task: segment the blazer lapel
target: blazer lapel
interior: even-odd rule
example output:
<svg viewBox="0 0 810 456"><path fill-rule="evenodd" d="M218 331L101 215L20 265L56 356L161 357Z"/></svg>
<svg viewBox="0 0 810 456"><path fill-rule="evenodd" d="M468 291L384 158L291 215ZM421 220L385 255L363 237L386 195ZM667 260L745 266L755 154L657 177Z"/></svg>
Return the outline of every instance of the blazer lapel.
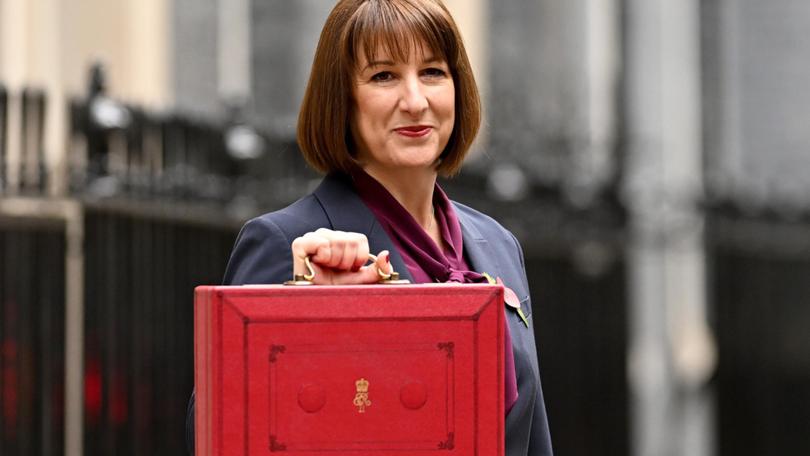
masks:
<svg viewBox="0 0 810 456"><path fill-rule="evenodd" d="M474 271L481 273L489 273L494 279L501 269L498 260L498 256L490 244L482 235L475 225L474 221L469 218L460 208L456 207L456 212L462 231L464 250L470 263L470 268Z"/></svg>
<svg viewBox="0 0 810 456"><path fill-rule="evenodd" d="M324 210L331 224L333 230L362 233L367 235L371 252L375 254L383 250L388 250L390 254L390 260L395 271L399 273L401 279L413 280L401 256L388 235L365 204L356 193L351 183L349 176L338 174L327 175L314 193Z"/></svg>

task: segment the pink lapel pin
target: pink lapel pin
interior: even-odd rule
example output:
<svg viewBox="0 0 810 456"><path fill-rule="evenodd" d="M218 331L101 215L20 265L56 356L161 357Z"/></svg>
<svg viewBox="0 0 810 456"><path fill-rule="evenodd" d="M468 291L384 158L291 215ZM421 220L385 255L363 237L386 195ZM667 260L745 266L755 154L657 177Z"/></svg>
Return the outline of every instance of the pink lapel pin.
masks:
<svg viewBox="0 0 810 456"><path fill-rule="evenodd" d="M520 301L517 296L515 292L504 284L500 277L496 278L496 283L504 286L504 297L506 305L515 309L523 322L528 329L529 323L525 315L522 310Z"/></svg>

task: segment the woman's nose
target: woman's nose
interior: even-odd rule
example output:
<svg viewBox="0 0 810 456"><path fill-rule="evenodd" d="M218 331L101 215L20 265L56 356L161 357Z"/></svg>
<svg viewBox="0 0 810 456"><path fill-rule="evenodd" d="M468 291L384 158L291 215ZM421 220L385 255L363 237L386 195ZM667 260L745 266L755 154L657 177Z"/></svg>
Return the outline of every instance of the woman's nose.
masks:
<svg viewBox="0 0 810 456"><path fill-rule="evenodd" d="M402 92L400 98L400 109L409 113L412 115L421 115L428 107L428 101L425 89L418 77L408 77L410 78L405 78L402 87Z"/></svg>

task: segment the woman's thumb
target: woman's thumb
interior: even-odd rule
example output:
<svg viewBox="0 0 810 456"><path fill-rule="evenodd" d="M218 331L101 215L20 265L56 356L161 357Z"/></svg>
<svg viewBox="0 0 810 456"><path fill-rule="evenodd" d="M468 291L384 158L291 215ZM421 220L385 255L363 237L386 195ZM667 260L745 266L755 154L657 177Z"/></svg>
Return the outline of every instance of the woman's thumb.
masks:
<svg viewBox="0 0 810 456"><path fill-rule="evenodd" d="M389 252L384 250L376 256L376 261L368 266L361 268L360 272L362 273L363 283L375 283L387 277L391 273L393 268L390 264L390 256Z"/></svg>
<svg viewBox="0 0 810 456"><path fill-rule="evenodd" d="M377 260L374 265L378 272L379 279L384 279L391 276L389 275L393 272L393 268L390 262L390 253L386 250L384 250L377 255Z"/></svg>

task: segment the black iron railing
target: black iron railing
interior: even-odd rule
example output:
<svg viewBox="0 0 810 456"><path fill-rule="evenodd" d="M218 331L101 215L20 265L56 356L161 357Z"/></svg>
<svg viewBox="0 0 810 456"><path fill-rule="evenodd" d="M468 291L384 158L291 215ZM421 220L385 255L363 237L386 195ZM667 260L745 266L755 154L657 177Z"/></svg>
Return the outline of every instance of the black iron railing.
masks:
<svg viewBox="0 0 810 456"><path fill-rule="evenodd" d="M40 90L28 88L24 89L18 93L11 93L0 85L0 192L6 193L10 192L29 195L35 195L42 194L47 185L47 173L45 167L44 147L43 143L44 139L46 100L45 94ZM10 120L14 114L18 120L16 134L18 150L16 160L12 163L10 151ZM15 183L13 189L10 182L11 172L15 173Z"/></svg>
<svg viewBox="0 0 810 456"><path fill-rule="evenodd" d="M719 349L719 368L714 381L717 393L718 446L720 455L795 454L810 454L810 369L807 362L810 357L810 280L810 214L792 214L788 219L771 209L755 213L741 209L740 205L726 202L711 208L708 219L707 252L709 256L711 277L710 294Z"/></svg>
<svg viewBox="0 0 810 456"><path fill-rule="evenodd" d="M0 310L0 453L6 455L22 455L26 454L63 455L64 427L64 405L65 357L64 335L65 302L64 289L65 241L62 226L16 219L11 221L0 216Z"/></svg>

